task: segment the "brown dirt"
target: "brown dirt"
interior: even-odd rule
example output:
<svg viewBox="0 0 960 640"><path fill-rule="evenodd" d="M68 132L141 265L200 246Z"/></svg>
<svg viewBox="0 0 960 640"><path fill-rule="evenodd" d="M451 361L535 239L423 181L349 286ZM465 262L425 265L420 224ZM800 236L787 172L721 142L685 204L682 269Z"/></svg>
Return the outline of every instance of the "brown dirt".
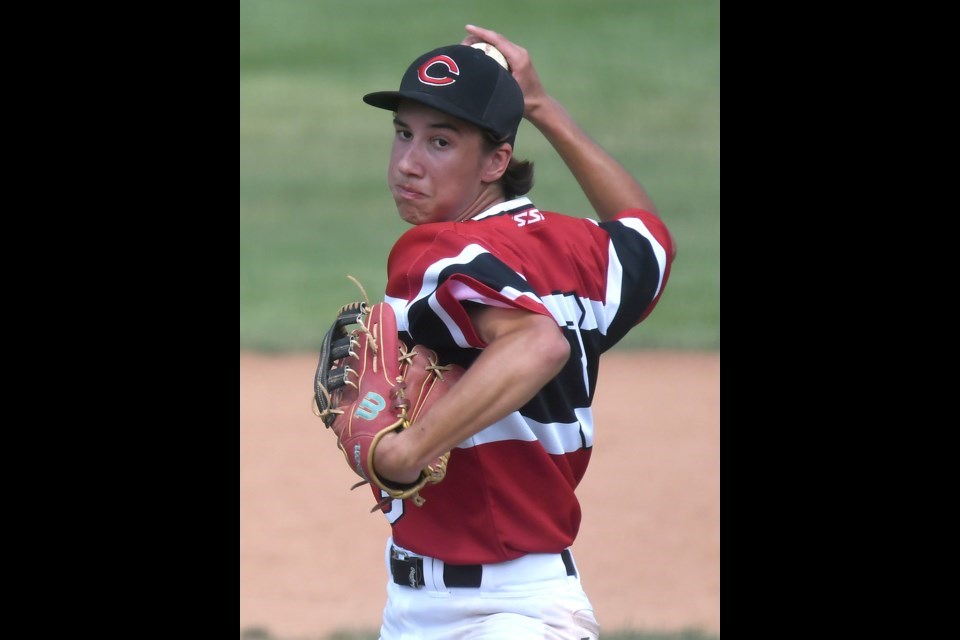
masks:
<svg viewBox="0 0 960 640"><path fill-rule="evenodd" d="M573 549L586 588L605 631L631 628L650 631L692 629L720 633L720 357L719 353L617 352L604 356L595 407L597 431L593 460L579 491L585 519ZM311 414L312 380L316 362L314 355L272 356L240 353L240 628L265 627L277 636L317 638L338 629L377 629L385 597L382 553L389 527L381 514L368 514L371 504L368 490L348 491L355 478L320 421Z"/></svg>

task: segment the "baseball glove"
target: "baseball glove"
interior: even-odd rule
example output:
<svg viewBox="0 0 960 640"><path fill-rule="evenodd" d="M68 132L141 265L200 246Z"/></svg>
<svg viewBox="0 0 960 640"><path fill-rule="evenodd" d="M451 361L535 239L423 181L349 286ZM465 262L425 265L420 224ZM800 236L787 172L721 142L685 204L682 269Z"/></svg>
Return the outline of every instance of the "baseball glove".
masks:
<svg viewBox="0 0 960 640"><path fill-rule="evenodd" d="M464 369L456 365L440 366L435 351L419 345L410 349L399 339L394 311L388 304L379 303L370 308L366 303L357 302L342 307L323 341L314 386L315 413L337 435L337 443L348 464L363 480L352 488L371 483L388 495L373 510L392 499L410 499L419 507L426 501L419 494L425 486L443 481L450 452L442 455L424 469L415 484L397 485L379 476L374 468L373 457L377 445L386 434L408 428L463 375Z"/></svg>

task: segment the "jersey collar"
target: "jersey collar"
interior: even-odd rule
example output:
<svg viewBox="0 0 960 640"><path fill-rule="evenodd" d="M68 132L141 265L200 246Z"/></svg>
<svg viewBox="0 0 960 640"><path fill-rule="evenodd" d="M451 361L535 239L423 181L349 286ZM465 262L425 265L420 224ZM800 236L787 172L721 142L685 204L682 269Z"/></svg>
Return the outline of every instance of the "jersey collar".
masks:
<svg viewBox="0 0 960 640"><path fill-rule="evenodd" d="M475 221L503 213L507 212L511 212L518 209L528 208L532 206L532 201L526 197L522 197L500 203L478 214L470 219Z"/></svg>

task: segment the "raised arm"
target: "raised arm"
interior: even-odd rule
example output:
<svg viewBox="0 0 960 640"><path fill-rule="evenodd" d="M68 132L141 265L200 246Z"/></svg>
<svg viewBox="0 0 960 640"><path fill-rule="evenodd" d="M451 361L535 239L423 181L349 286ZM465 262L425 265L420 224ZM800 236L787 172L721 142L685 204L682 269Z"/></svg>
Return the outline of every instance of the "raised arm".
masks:
<svg viewBox="0 0 960 640"><path fill-rule="evenodd" d="M579 127L561 104L546 92L533 65L527 50L515 44L497 32L467 24L468 36L463 40L464 45L482 41L491 43L499 49L507 60L511 71L523 91L525 104L524 117L543 134L567 165L601 220L606 222L625 209L638 208L658 215L658 211L643 186L616 160Z"/></svg>

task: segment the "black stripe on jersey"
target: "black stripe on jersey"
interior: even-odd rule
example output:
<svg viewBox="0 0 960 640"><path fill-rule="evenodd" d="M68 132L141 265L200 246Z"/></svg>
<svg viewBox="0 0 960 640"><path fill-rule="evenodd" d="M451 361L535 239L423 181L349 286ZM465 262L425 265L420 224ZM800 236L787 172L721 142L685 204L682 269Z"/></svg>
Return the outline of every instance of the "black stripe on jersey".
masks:
<svg viewBox="0 0 960 640"><path fill-rule="evenodd" d="M582 371L577 361L576 368L572 373L567 367L549 383L529 402L518 411L525 417L544 424L559 423L573 423L577 421L573 407L586 407L584 399L578 397L580 393L572 394L577 397L571 397L571 389L582 389Z"/></svg>
<svg viewBox="0 0 960 640"><path fill-rule="evenodd" d="M591 384L589 394L584 385L584 375L581 361L577 353L572 350L570 358L559 374L552 380L546 384L539 394L520 410L521 414L538 422L546 424L553 423L573 423L578 420L574 409L590 407L596 386L597 374L595 365L588 373ZM598 362L593 360L594 365Z"/></svg>
<svg viewBox="0 0 960 640"><path fill-rule="evenodd" d="M438 289L454 275L461 274L479 282L498 292L508 286L522 292L535 294L527 281L498 259L488 253L482 253L468 263L452 264L441 271L438 278ZM454 349L459 348L453 335L441 318L431 309L428 296L417 301L409 307L408 313L410 338L416 343L423 344L440 352L448 348Z"/></svg>
<svg viewBox="0 0 960 640"><path fill-rule="evenodd" d="M661 275L660 267L650 241L638 232L615 221L599 224L603 229L608 232L611 242L623 268L623 278L621 284L621 306L609 327L604 341L603 350L608 350L618 342L633 328L655 298Z"/></svg>
<svg viewBox="0 0 960 640"><path fill-rule="evenodd" d="M570 345L570 357L559 374L545 386L537 397L520 410L523 415L542 423L572 423L578 421L574 408L586 408L592 405L597 383L599 366L599 355L602 349L603 337L599 330L585 330L569 322L562 332ZM569 298L582 308L580 317L584 317L581 300L574 294L565 294L561 292L553 292L554 296ZM587 367L587 384L584 383L584 361Z"/></svg>

